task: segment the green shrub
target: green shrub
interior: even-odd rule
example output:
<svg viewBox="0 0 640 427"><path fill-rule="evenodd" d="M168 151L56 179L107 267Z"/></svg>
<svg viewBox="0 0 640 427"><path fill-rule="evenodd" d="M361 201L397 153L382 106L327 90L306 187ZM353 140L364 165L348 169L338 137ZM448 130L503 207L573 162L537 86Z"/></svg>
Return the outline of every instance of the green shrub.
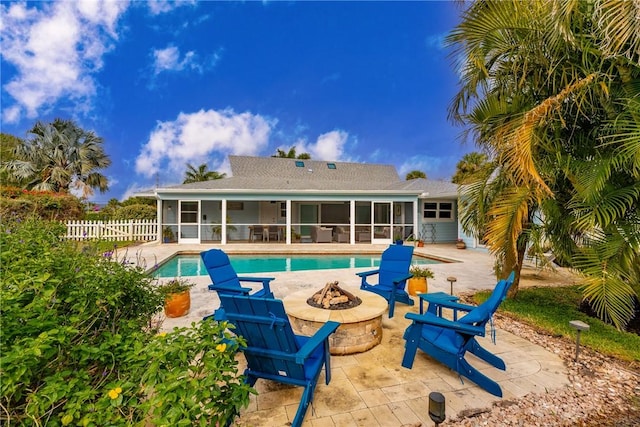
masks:
<svg viewBox="0 0 640 427"><path fill-rule="evenodd" d="M157 217L157 209L155 206L151 206L142 204L135 204L131 205L125 206L116 209L111 219L118 220L138 219L142 219L155 220Z"/></svg>
<svg viewBox="0 0 640 427"><path fill-rule="evenodd" d="M2 186L0 189L0 217L4 221L12 219L24 219L33 215L46 220L56 220L61 221L83 219L85 212L85 208L80 199L70 194L45 191L25 190L14 187Z"/></svg>
<svg viewBox="0 0 640 427"><path fill-rule="evenodd" d="M0 261L2 268L0 295L0 364L2 368L0 425L43 426L78 425L91 426L169 425L224 424L240 408L247 405L251 388L241 381L234 356L243 341L227 332L225 323L207 322L159 335L153 321L163 304L163 297L156 284L141 268L131 267L127 259L115 259L110 253L99 255L90 250L77 250L75 245L60 240L64 225L31 219L0 224Z"/></svg>

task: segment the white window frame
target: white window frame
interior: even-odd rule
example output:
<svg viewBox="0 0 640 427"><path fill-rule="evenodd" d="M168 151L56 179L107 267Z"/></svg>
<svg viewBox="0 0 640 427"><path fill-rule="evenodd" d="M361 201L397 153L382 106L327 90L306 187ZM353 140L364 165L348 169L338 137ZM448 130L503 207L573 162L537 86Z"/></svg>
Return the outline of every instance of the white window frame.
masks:
<svg viewBox="0 0 640 427"><path fill-rule="evenodd" d="M451 222L455 221L455 202L450 200L422 200L422 222ZM425 217L426 211L435 212L435 217ZM428 204L436 204L435 209L427 209L426 206ZM449 217L442 217L442 213L449 212ZM451 206L450 209L443 208L442 205L447 204Z"/></svg>

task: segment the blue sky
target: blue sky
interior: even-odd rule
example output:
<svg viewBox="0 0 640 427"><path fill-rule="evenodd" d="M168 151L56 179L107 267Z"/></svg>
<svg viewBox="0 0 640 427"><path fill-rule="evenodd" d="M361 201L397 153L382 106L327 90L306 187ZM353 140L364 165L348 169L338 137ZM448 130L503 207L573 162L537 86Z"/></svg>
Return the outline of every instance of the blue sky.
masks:
<svg viewBox="0 0 640 427"><path fill-rule="evenodd" d="M309 152L313 159L393 164L402 177L413 168L424 171L430 179L450 179L460 158L475 147L460 142L461 129L447 120L447 107L457 90L457 78L450 55L443 46L443 39L459 20L461 5L453 2L189 2L2 2L0 25L2 55L1 70L2 132L24 137L37 120L50 121L57 117L74 119L85 129L94 131L105 140L104 148L113 165L103 172L110 180L110 192L95 194L91 199L101 204L113 197L121 200L138 190L182 182L187 162L197 166L206 162L210 169L228 173L228 154L266 156L295 145L298 152Z"/></svg>

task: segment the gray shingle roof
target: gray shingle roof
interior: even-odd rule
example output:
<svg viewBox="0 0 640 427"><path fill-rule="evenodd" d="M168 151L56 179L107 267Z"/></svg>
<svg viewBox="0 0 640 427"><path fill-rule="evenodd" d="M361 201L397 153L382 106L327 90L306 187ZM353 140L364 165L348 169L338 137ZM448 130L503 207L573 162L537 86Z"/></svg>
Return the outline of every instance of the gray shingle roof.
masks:
<svg viewBox="0 0 640 427"><path fill-rule="evenodd" d="M394 167L389 165L343 162L334 162L265 157L237 156L229 156L232 176L223 179L177 185L167 188L174 191L187 190L185 191L204 190L245 191L249 190L278 191L380 191L399 192L418 195L426 192L430 195L457 195L457 188L456 184L421 179L402 181ZM336 169L329 169L328 164L334 164ZM296 162L303 162L303 167L296 166Z"/></svg>

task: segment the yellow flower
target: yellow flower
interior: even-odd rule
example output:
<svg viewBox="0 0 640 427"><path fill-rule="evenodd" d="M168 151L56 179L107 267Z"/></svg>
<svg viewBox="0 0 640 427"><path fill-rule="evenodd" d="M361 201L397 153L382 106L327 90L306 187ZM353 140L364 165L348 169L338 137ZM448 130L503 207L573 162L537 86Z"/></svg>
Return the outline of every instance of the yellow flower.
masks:
<svg viewBox="0 0 640 427"><path fill-rule="evenodd" d="M226 344L224 343L220 344L219 343L216 347L216 350L220 352L224 352L226 349Z"/></svg>
<svg viewBox="0 0 640 427"><path fill-rule="evenodd" d="M158 333L157 336L160 337L164 337L168 334L165 332L160 332L162 333Z"/></svg>
<svg viewBox="0 0 640 427"><path fill-rule="evenodd" d="M108 392L108 396L112 399L117 399L120 394L122 393L122 389L120 387L116 387L118 388L112 389Z"/></svg>

